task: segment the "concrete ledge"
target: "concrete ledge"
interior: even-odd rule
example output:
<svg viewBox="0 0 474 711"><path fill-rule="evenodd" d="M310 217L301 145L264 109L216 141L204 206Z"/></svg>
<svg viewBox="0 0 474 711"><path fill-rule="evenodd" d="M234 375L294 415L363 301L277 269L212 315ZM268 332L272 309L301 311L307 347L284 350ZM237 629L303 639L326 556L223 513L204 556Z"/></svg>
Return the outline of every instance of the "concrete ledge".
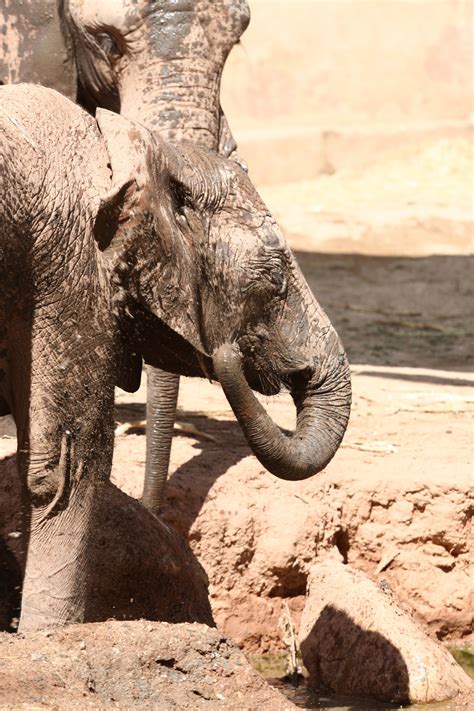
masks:
<svg viewBox="0 0 474 711"><path fill-rule="evenodd" d="M248 164L252 179L258 184L271 184L316 178L322 174L331 174L341 169L362 167L373 163L383 155L396 155L403 151L415 148L427 141L445 138L465 138L471 140L474 132L474 125L470 120L397 126L390 125L354 126L329 128L318 126L273 127L269 126L235 131L240 153Z"/></svg>

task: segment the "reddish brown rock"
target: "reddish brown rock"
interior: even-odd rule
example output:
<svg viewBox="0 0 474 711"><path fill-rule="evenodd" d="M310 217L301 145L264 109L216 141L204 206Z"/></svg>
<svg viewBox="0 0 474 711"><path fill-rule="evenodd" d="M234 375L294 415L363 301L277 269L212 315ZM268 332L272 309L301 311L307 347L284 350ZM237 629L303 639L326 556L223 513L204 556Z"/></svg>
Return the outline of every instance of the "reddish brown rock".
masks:
<svg viewBox="0 0 474 711"><path fill-rule="evenodd" d="M474 684L443 646L429 637L426 631L397 602L387 583L376 585L363 574L331 559L314 566L311 571L306 605L303 613L300 631L301 648L304 662L313 680L339 694L361 696L399 703L431 703L445 700L474 691Z"/></svg>

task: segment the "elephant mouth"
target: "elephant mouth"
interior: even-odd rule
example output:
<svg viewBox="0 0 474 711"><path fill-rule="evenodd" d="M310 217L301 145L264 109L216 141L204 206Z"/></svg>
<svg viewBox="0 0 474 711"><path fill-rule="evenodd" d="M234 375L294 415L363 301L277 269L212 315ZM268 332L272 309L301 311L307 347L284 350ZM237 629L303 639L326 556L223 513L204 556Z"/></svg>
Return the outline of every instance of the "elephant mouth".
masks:
<svg viewBox="0 0 474 711"><path fill-rule="evenodd" d="M254 391L268 397L277 395L280 393L282 384L276 374L257 371L245 360L243 363L243 373L250 388Z"/></svg>
<svg viewBox="0 0 474 711"><path fill-rule="evenodd" d="M307 366L307 362L299 363L276 356L267 350L265 343L260 343L254 339L243 338L236 341L242 356L242 370L249 387L254 391L266 396L274 396L279 394L282 389L293 394L305 389L313 374L313 369Z"/></svg>

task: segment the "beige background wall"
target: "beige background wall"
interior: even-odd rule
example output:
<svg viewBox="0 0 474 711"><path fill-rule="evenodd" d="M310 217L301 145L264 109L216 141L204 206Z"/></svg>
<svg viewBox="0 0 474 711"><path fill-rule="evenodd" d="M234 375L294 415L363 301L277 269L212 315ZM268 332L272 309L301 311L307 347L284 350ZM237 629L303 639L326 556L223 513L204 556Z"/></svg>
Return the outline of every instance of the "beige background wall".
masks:
<svg viewBox="0 0 474 711"><path fill-rule="evenodd" d="M284 163L268 159L268 151L294 153L287 164L286 178L309 177L323 170L337 168L355 151L354 160L360 160L359 147L370 137L369 144L379 146L374 137L387 136L389 143L427 130L466 125L473 115L473 28L474 4L472 0L250 0L252 19L241 45L233 50L223 79L223 104L236 136L257 180L285 179ZM340 155L333 157L328 141L337 147L337 135L342 141ZM347 139L349 135L358 137L357 146Z"/></svg>

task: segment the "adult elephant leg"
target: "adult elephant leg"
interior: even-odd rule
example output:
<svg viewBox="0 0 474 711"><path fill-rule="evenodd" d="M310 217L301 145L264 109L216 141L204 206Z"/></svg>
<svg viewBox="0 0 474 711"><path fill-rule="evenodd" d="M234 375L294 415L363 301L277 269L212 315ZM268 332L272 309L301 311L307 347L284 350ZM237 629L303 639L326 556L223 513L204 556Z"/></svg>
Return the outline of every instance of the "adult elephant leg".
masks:
<svg viewBox="0 0 474 711"><path fill-rule="evenodd" d="M142 503L154 513L158 513L162 505L165 486L167 479L179 388L179 376L148 366L147 371L147 400L146 411L147 417L146 462L144 489L142 499Z"/></svg>
<svg viewBox="0 0 474 711"><path fill-rule="evenodd" d="M60 348L62 335L48 333L48 342L55 344L56 352L45 346L43 333L42 344L32 344L30 358L13 352L14 412L18 430L18 466L24 485L24 538L27 551L19 629L23 631L54 625L83 621L88 593L89 567L89 546L100 512L102 493L110 472L113 446L113 385L108 382L110 369L98 360L93 341L84 336L69 349ZM79 325L77 333L84 333Z"/></svg>

